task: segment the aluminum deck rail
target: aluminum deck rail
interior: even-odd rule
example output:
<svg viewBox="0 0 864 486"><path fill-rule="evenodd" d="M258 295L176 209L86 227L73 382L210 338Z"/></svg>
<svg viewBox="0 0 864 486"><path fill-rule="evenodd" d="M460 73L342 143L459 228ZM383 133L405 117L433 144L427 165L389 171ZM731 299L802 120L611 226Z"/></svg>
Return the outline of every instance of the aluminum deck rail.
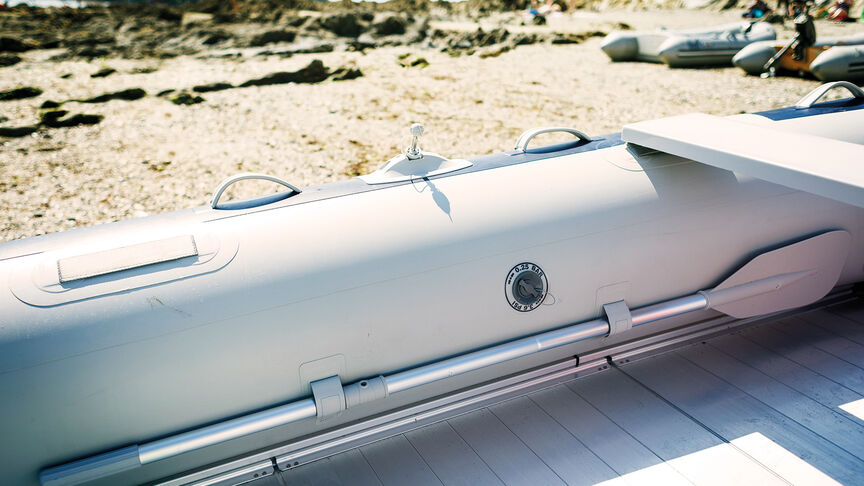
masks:
<svg viewBox="0 0 864 486"><path fill-rule="evenodd" d="M733 484L864 484L864 301L858 300L773 321L765 325L741 327L733 332L639 359L620 359L597 372L479 408L270 475L250 483L256 486L315 484L385 485L490 484L692 484L696 485Z"/></svg>

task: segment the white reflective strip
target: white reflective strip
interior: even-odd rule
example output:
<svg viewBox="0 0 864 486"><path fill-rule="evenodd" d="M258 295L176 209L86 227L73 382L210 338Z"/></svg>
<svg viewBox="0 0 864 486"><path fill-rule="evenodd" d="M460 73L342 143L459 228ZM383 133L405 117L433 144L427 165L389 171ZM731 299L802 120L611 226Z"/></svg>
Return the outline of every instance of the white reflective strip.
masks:
<svg viewBox="0 0 864 486"><path fill-rule="evenodd" d="M70 257L58 260L57 265L60 284L64 283L158 263L175 260L186 257L199 255L193 235L185 235L82 255Z"/></svg>

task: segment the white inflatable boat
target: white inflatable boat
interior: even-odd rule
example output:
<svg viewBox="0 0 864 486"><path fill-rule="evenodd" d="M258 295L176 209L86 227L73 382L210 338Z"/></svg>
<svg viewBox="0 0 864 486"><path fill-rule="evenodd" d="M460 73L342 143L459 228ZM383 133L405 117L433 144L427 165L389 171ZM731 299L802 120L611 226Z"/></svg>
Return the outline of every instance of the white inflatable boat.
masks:
<svg viewBox="0 0 864 486"><path fill-rule="evenodd" d="M727 118L694 114L628 125L621 133L593 137L573 129L536 129L521 135L513 151L471 159L447 159L413 145L372 174L357 179L301 190L283 181L286 192L248 201L222 202L224 188L253 174L229 179L216 190L209 206L0 244L0 378L0 467L5 485L139 484L235 484L298 465L298 452L323 454L319 440L342 441L351 433L369 439L388 413L402 424L418 422L450 397L490 391L490 380L651 335L720 313L742 319L811 304L839 286L864 281L864 92L849 83L824 86L791 108ZM576 136L573 143L531 147L535 135L560 130ZM826 90L840 85L851 91L853 98L819 103Z"/></svg>
<svg viewBox="0 0 864 486"><path fill-rule="evenodd" d="M791 48L780 57L775 65L777 70L800 75L809 73L823 81L833 81L846 80L851 81L864 80L864 33L849 36L821 39L808 48L804 59L794 60ZM732 62L749 74L758 75L765 71L765 65L791 41L777 42L766 41L751 44L735 55Z"/></svg>
<svg viewBox="0 0 864 486"><path fill-rule="evenodd" d="M716 66L730 64L733 56L744 47L754 42L775 39L776 33L771 25L763 22L742 22L733 24L683 31L661 30L650 32L613 31L604 40L600 48L614 61L633 61L662 62L672 67Z"/></svg>

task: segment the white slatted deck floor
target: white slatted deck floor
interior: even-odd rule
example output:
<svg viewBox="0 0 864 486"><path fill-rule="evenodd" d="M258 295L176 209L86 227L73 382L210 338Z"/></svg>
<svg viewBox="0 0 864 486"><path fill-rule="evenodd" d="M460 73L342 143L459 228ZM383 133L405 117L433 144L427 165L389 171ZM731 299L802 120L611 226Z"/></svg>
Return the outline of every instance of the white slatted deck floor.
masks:
<svg viewBox="0 0 864 486"><path fill-rule="evenodd" d="M280 473L255 485L467 485L642 484L683 485L864 484L864 303L857 302L811 312L684 347L477 410Z"/></svg>

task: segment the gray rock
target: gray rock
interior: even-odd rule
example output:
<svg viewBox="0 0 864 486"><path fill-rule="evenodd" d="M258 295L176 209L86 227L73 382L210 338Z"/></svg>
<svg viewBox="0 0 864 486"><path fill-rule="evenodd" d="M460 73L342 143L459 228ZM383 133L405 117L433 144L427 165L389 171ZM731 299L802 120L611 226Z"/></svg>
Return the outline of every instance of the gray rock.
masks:
<svg viewBox="0 0 864 486"><path fill-rule="evenodd" d="M201 103L205 101L203 97L191 94L185 91L182 91L177 96L170 98L171 102L177 105L191 105Z"/></svg>
<svg viewBox="0 0 864 486"><path fill-rule="evenodd" d="M104 115L92 114L77 114L67 117L69 111L63 110L47 111L41 116L40 124L51 128L72 127L82 125L94 125L99 123L104 119Z"/></svg>
<svg viewBox="0 0 864 486"><path fill-rule="evenodd" d="M289 30L273 30L257 35L250 40L249 45L253 47L258 47L273 43L286 42L293 42L297 35L295 31Z"/></svg>
<svg viewBox="0 0 864 486"><path fill-rule="evenodd" d="M22 58L16 55L0 55L0 67L6 67L14 65L21 62Z"/></svg>
<svg viewBox="0 0 864 486"><path fill-rule="evenodd" d="M44 93L41 89L33 87L22 87L4 91L0 91L0 101L9 101L36 97Z"/></svg>
<svg viewBox="0 0 864 486"><path fill-rule="evenodd" d="M36 126L25 126L21 127L0 127L0 137L7 137L11 138L22 137L29 135L35 132L39 128Z"/></svg>
<svg viewBox="0 0 864 486"><path fill-rule="evenodd" d="M405 19L400 16L394 15L389 15L380 22L373 24L372 28L376 34L380 36L401 35L405 33L407 23Z"/></svg>
<svg viewBox="0 0 864 486"><path fill-rule="evenodd" d="M265 86L292 83L317 83L326 80L331 74L328 68L324 66L323 61L315 59L309 65L297 71L291 72L279 72L270 74L264 77L247 81L241 84L240 87L261 86Z"/></svg>
<svg viewBox="0 0 864 486"><path fill-rule="evenodd" d="M116 69L110 68L105 68L101 69L95 73L90 75L91 78L99 78L106 77L117 72Z"/></svg>
<svg viewBox="0 0 864 486"><path fill-rule="evenodd" d="M137 88L132 88L111 93L107 93L91 98L83 100L76 100L86 103L101 103L113 100L120 100L133 101L145 97L146 93L143 89Z"/></svg>
<svg viewBox="0 0 864 486"><path fill-rule="evenodd" d="M25 42L13 37L3 36L0 39L0 52L24 52L28 50L32 49L36 46Z"/></svg>
<svg viewBox="0 0 864 486"><path fill-rule="evenodd" d="M344 13L339 13L328 16L321 19L321 27L341 37L357 37L366 30L357 14L352 12L346 12Z"/></svg>
<svg viewBox="0 0 864 486"><path fill-rule="evenodd" d="M204 85L200 85L193 87L193 91L200 93L220 91L230 89L235 87L231 84L222 82L213 83Z"/></svg>

